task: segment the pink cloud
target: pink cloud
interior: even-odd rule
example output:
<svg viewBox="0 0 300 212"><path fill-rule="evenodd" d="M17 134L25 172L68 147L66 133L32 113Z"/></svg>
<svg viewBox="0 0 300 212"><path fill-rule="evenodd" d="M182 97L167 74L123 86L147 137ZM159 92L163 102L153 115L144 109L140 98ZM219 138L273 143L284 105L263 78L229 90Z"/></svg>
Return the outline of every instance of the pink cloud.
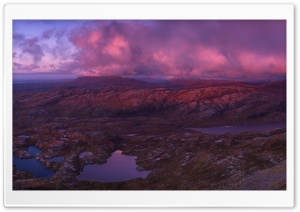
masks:
<svg viewBox="0 0 300 212"><path fill-rule="evenodd" d="M81 75L121 75L156 76L187 76L207 78L242 79L257 79L261 77L271 79L278 77L285 78L286 70L286 21L262 21L258 20L224 21L193 20L179 21L153 21L149 20L133 21L87 21L77 25L72 22L76 26L69 31L65 29L47 30L39 36L25 37L21 34L14 34L14 42L19 48L15 57L15 62L21 63L21 54L29 54L33 59L34 63L39 64L45 55L50 53L38 38L44 38L43 42L50 43L51 38L56 39L57 45L49 48L54 48L52 57L61 60L48 67ZM43 61L51 61L50 55ZM68 43L68 49L63 43Z"/></svg>
<svg viewBox="0 0 300 212"><path fill-rule="evenodd" d="M239 54L238 58L237 58L243 69L249 71L247 72L260 73L264 70L270 73L280 74L284 74L286 70L286 61L285 57L283 57L276 55L262 55L256 54L252 52L241 51Z"/></svg>
<svg viewBox="0 0 300 212"><path fill-rule="evenodd" d="M90 46L97 46L97 44L101 39L102 35L100 31L93 31L88 35L87 42Z"/></svg>
<svg viewBox="0 0 300 212"><path fill-rule="evenodd" d="M121 36L115 36L111 41L107 43L107 45L103 47L102 53L105 54L111 55L114 58L123 60L128 61L129 58L128 57L130 53L129 51L130 51L128 42Z"/></svg>

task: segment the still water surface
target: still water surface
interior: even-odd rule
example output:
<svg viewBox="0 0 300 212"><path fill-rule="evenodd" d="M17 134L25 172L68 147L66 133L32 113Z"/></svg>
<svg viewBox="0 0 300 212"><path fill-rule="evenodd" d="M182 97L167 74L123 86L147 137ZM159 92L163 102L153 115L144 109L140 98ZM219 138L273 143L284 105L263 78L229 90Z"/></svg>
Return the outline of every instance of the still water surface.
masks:
<svg viewBox="0 0 300 212"><path fill-rule="evenodd" d="M59 162L63 162L64 161L64 157L52 157L54 158L50 158L49 161L59 163Z"/></svg>
<svg viewBox="0 0 300 212"><path fill-rule="evenodd" d="M42 151L35 146L29 146L27 150L27 152L31 154L33 156L35 156L41 153Z"/></svg>
<svg viewBox="0 0 300 212"><path fill-rule="evenodd" d="M16 169L29 172L32 172L34 177L39 178L49 178L53 176L56 173L46 168L38 161L34 158L26 159L24 159L13 157L13 163L16 167Z"/></svg>
<svg viewBox="0 0 300 212"><path fill-rule="evenodd" d="M13 163L15 166L17 170L32 172L34 177L39 178L49 178L51 177L56 173L44 167L41 162L34 158L25 159L14 157L13 158ZM28 153L34 157L43 152L35 146L29 146L27 150ZM55 157L50 159L49 160L49 161L54 162L62 162L64 159L64 157Z"/></svg>
<svg viewBox="0 0 300 212"><path fill-rule="evenodd" d="M187 128L185 129L190 129L199 132L209 134L219 134L232 133L251 132L267 131L272 130L284 128L285 130L286 126L286 124L285 122L283 123L270 124L252 125L232 126L222 126L218 127L202 128Z"/></svg>
<svg viewBox="0 0 300 212"><path fill-rule="evenodd" d="M88 180L102 182L117 182L124 181L137 178L146 178L151 171L140 171L136 170L137 165L136 164L136 156L122 155L122 151L118 150L113 153L111 157L107 159L107 163L99 165L97 164L86 164L77 178L80 180Z"/></svg>

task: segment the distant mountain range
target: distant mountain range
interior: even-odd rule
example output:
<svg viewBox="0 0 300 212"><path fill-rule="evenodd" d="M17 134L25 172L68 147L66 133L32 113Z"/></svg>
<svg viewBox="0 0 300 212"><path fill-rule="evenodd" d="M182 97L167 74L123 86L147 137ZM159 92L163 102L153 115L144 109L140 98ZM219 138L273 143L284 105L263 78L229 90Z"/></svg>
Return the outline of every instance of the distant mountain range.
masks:
<svg viewBox="0 0 300 212"><path fill-rule="evenodd" d="M116 76L98 76L96 77L87 76L74 79L62 81L46 81L38 82L40 81L18 83L14 83L14 92L35 91L52 89L57 88L86 88L93 89L113 87L143 88L165 88L182 89L203 88L210 87L234 85L238 86L241 85L266 84L269 82L243 82L239 81L219 80L193 79L182 78L178 78L167 80L159 80L155 82L154 81L150 82L143 79L142 80L138 79L127 78Z"/></svg>
<svg viewBox="0 0 300 212"><path fill-rule="evenodd" d="M243 122L256 122L261 123L283 121L286 117L286 81L281 81L258 85L247 83L230 81L210 80L184 80L176 79L157 84L134 79L118 77L81 77L71 81L41 84L18 84L14 84L14 107L15 111L22 111L31 115L41 115L40 111L47 111L48 115L55 116L98 117L158 116L173 118L183 118L188 121L204 121L207 119L230 120L234 123Z"/></svg>

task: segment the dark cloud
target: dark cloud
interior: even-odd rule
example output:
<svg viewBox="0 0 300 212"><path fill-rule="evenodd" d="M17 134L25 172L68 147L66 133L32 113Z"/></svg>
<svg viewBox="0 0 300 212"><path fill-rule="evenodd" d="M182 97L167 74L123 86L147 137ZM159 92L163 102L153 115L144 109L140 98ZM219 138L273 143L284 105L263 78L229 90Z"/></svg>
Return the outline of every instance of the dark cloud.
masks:
<svg viewBox="0 0 300 212"><path fill-rule="evenodd" d="M62 29L63 30L57 30L54 35L56 39L61 39L66 33L66 31Z"/></svg>
<svg viewBox="0 0 300 212"><path fill-rule="evenodd" d="M70 62L62 62L58 65L59 66L54 68L58 68L54 70L52 71L58 72L69 73L76 72L79 68L80 70L81 64L79 62L74 61ZM54 65L52 64L51 66L53 67Z"/></svg>
<svg viewBox="0 0 300 212"><path fill-rule="evenodd" d="M26 64L26 65L14 62L13 64L13 68L14 70L23 71L28 71L30 72L35 69L39 68L41 67L35 64Z"/></svg>
<svg viewBox="0 0 300 212"><path fill-rule="evenodd" d="M26 39L22 44L21 42L22 51L23 53L27 53L31 55L32 55L34 62L39 62L42 58L44 55L44 54L41 47L38 43L39 41L38 37L33 37L35 38Z"/></svg>
<svg viewBox="0 0 300 212"><path fill-rule="evenodd" d="M25 36L23 34L15 33L13 35L13 41L16 45L17 44L20 42L25 40Z"/></svg>
<svg viewBox="0 0 300 212"><path fill-rule="evenodd" d="M47 39L51 38L54 33L54 30L52 29L48 30L47 30L43 32L41 38L43 39Z"/></svg>

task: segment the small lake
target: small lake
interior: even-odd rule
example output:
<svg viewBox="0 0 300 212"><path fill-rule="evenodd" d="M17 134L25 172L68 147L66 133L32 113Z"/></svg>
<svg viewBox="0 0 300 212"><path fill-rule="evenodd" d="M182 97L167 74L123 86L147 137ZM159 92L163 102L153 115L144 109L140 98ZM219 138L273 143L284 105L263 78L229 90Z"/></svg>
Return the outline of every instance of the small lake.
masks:
<svg viewBox="0 0 300 212"><path fill-rule="evenodd" d="M17 137L23 139L27 139L31 136L24 135L21 135Z"/></svg>
<svg viewBox="0 0 300 212"><path fill-rule="evenodd" d="M94 154L91 152L82 152L79 154L79 158L84 158L85 156L89 156Z"/></svg>
<svg viewBox="0 0 300 212"><path fill-rule="evenodd" d="M13 158L13 163L16 167L17 170L32 172L34 177L39 178L49 178L51 177L56 173L44 167L41 162L34 158L25 159L14 157ZM35 146L29 146L27 150L27 151L30 155L34 157L39 154L43 152ZM54 162L62 162L64 159L64 157L53 157L55 158L50 158L49 161Z"/></svg>
<svg viewBox="0 0 300 212"><path fill-rule="evenodd" d="M132 137L136 136L138 134L127 134L127 136Z"/></svg>
<svg viewBox="0 0 300 212"><path fill-rule="evenodd" d="M100 164L87 164L83 167L82 172L76 177L80 180L88 180L102 182L117 182L124 181L137 178L146 178L151 171L136 171L137 166L135 161L137 157L128 155L122 155L122 151L118 150L113 152L111 156L107 159L107 163L99 165Z"/></svg>
<svg viewBox="0 0 300 212"><path fill-rule="evenodd" d="M27 152L33 156L35 156L41 153L42 151L35 146L29 146L27 150Z"/></svg>
<svg viewBox="0 0 300 212"><path fill-rule="evenodd" d="M270 124L252 125L232 126L222 126L218 127L202 128L185 128L188 129L193 130L199 132L209 134L217 134L234 133L251 132L268 131L278 129L285 129L286 127L286 123L278 123L274 124Z"/></svg>
<svg viewBox="0 0 300 212"><path fill-rule="evenodd" d="M56 173L46 168L38 161L34 158L26 159L24 159L13 157L13 163L16 167L16 169L23 171L25 171L32 172L34 177L39 178L49 178L53 176Z"/></svg>
<svg viewBox="0 0 300 212"><path fill-rule="evenodd" d="M64 161L64 157L53 157L55 158L50 158L49 161L59 163L59 162L63 162Z"/></svg>

